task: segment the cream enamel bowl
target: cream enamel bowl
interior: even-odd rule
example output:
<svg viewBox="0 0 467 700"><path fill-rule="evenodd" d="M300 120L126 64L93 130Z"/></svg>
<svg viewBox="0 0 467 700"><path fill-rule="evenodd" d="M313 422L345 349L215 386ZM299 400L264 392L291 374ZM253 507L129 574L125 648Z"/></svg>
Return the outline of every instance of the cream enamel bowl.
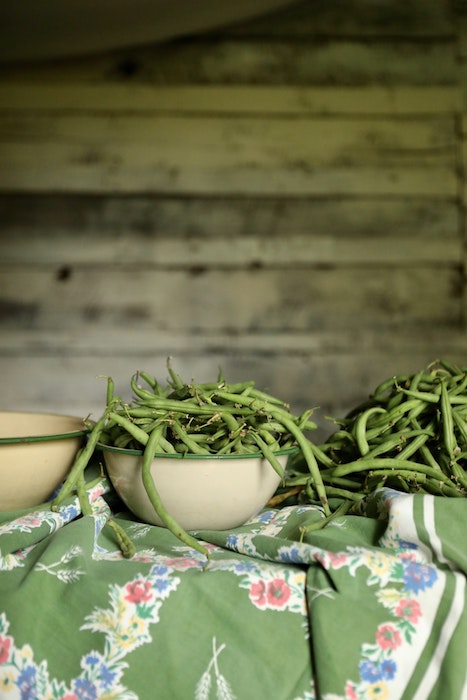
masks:
<svg viewBox="0 0 467 700"><path fill-rule="evenodd" d="M88 431L82 418L65 415L42 413L0 411L0 511L13 511L30 508L46 501L64 480Z"/></svg>
<svg viewBox="0 0 467 700"><path fill-rule="evenodd" d="M151 475L165 509L185 530L225 530L240 526L264 507L276 490L280 482L280 477L263 455L210 455L205 457L197 455L155 455L151 469ZM142 521L157 525L163 525L146 492L142 479L142 455L139 451L100 445L109 477L116 491L129 510ZM285 467L289 456L297 450L287 450L276 454L281 464Z"/></svg>

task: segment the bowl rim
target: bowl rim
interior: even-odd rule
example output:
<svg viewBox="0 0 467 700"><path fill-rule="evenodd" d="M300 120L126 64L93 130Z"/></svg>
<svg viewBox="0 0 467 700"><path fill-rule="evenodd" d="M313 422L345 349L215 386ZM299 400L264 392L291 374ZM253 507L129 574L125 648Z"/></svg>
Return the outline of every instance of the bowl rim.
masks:
<svg viewBox="0 0 467 700"><path fill-rule="evenodd" d="M222 454L210 453L206 454L184 453L154 453L154 459L160 458L194 460L227 460L250 459L267 459L263 452L259 452L252 453L236 453ZM104 453L109 452L116 454L142 457L144 453L143 449L122 448L100 442L97 442L96 449ZM298 453L300 449L298 446L294 446L273 452L274 456L285 456Z"/></svg>
<svg viewBox="0 0 467 700"><path fill-rule="evenodd" d="M85 426L85 419L79 416L49 412L31 411L12 411L0 410L0 418L2 414L14 414L24 416L43 416L72 419L83 423L83 429L68 430L64 432L40 435L29 435L9 437L0 437L0 445L20 444L24 444L40 442L45 442L82 437L88 434L92 428Z"/></svg>

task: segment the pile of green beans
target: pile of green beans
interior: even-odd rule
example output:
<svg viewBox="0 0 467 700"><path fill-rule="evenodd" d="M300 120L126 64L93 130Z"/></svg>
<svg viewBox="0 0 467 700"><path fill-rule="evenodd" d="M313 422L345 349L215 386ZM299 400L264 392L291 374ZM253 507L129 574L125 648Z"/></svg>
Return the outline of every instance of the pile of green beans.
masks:
<svg viewBox="0 0 467 700"><path fill-rule="evenodd" d="M324 485L314 453L314 448L306 433L317 428L311 417L314 409L310 409L298 416L292 414L287 403L256 388L254 381L229 384L220 373L215 382L199 384L192 381L187 384L167 363L169 376L165 387L147 372L139 371L131 377L132 400L128 403L114 393L114 383L111 377L107 377L107 393L104 413L91 429L86 446L78 456L58 495L51 504L55 510L75 489L82 500L86 495L82 487L83 473L95 451L105 445L138 451L143 455L142 478L149 498L160 519L179 539L207 555L206 549L179 526L165 509L150 475L150 466L155 455L241 455L262 454L284 481L285 473L275 453L293 449L302 456L307 465L316 494L327 515L331 514ZM131 556L134 550L122 530L112 522L124 554ZM83 513L89 512L89 504L82 503Z"/></svg>
<svg viewBox="0 0 467 700"><path fill-rule="evenodd" d="M366 401L353 408L343 420L333 420L338 427L325 442L314 449L328 498L334 496L345 501L338 506L358 513L358 502L377 488L385 486L409 493L431 494L452 497L466 497L467 490L467 368L460 368L444 360L437 360L415 374L394 376L380 384ZM298 461L288 477L285 491L299 493L301 499L317 500L317 494L312 480Z"/></svg>

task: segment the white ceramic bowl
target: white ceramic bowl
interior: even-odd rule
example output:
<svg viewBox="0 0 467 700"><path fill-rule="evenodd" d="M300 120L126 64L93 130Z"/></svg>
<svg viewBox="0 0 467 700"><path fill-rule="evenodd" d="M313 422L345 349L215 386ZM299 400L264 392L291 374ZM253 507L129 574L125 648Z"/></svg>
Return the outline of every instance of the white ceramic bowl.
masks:
<svg viewBox="0 0 467 700"><path fill-rule="evenodd" d="M280 482L280 477L267 460L260 455L212 455L206 457L197 455L156 455L152 464L151 475L165 509L185 530L223 530L238 527L263 508L276 490ZM158 525L163 525L149 499L142 480L142 453L137 451L100 445L109 477L119 496L132 513L145 522ZM285 466L289 456L297 450L288 450L276 454L281 464Z"/></svg>
<svg viewBox="0 0 467 700"><path fill-rule="evenodd" d="M13 511L30 508L46 501L65 478L88 431L82 418L64 415L41 413L0 411L0 511Z"/></svg>

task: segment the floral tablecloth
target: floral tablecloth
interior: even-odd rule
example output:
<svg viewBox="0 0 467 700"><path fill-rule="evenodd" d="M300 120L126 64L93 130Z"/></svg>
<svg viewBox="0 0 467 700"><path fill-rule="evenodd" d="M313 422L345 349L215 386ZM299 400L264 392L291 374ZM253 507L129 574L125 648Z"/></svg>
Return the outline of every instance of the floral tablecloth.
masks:
<svg viewBox="0 0 467 700"><path fill-rule="evenodd" d="M424 699L455 700L467 697L467 621L465 591L467 564L467 506L464 500L380 491L364 504L366 517L346 515L317 530L308 529L324 517L319 506L294 504L263 511L242 527L228 532L198 533L209 546L210 560L181 544L168 530L138 522L126 511L104 477L89 490L93 513L82 517L77 500L69 499L57 514L45 506L33 512L0 513L0 698L10 700L103 700L117 698L121 700L291 700ZM124 559L107 522L111 513L132 537L137 550L133 559Z"/></svg>

